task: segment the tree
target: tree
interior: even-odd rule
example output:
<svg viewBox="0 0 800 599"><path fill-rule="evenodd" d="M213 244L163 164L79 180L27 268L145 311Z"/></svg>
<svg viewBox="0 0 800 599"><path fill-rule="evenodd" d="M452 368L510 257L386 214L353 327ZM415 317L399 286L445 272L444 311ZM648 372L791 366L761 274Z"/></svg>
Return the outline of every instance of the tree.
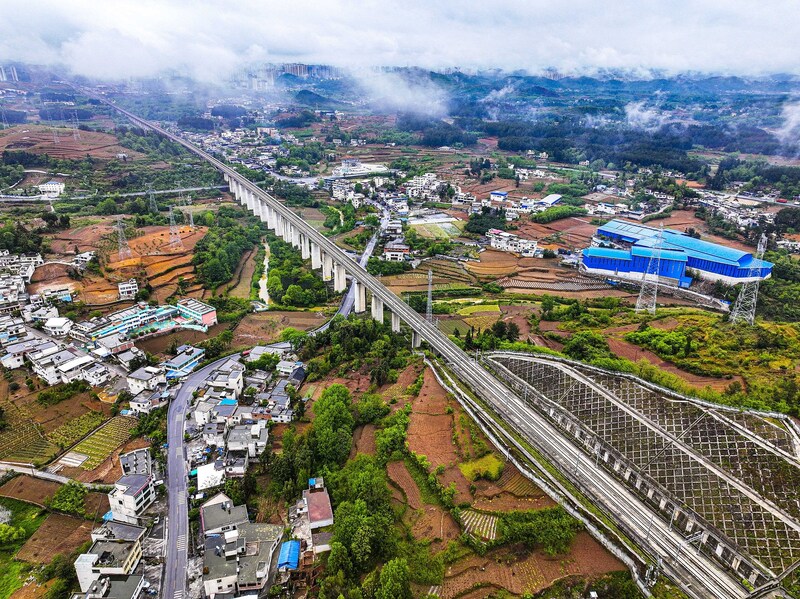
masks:
<svg viewBox="0 0 800 599"><path fill-rule="evenodd" d="M326 567L326 572L334 575L341 571L344 573L345 577L349 577L352 567L351 561L346 549L342 543L336 542L332 542L330 551Z"/></svg>
<svg viewBox="0 0 800 599"><path fill-rule="evenodd" d="M108 198L98 203L97 208L97 213L104 215L110 215L118 213L117 203L112 198Z"/></svg>
<svg viewBox="0 0 800 599"><path fill-rule="evenodd" d="M0 523L0 547L5 548L12 545L25 538L25 530L20 527L15 527L4 523Z"/></svg>
<svg viewBox="0 0 800 599"><path fill-rule="evenodd" d="M341 384L334 384L327 388L313 406L315 417L314 422L315 454L319 464L338 465L343 463L349 454L352 443L352 432L354 425L354 419L351 410L351 398L349 390Z"/></svg>
<svg viewBox="0 0 800 599"><path fill-rule="evenodd" d="M386 563L380 572L379 585L376 595L376 599L410 599L412 595L410 587L410 575L408 563L404 558L395 558Z"/></svg>
<svg viewBox="0 0 800 599"><path fill-rule="evenodd" d="M515 342L518 341L520 334L520 330L518 325L513 322L509 322L507 325L506 339L511 342Z"/></svg>

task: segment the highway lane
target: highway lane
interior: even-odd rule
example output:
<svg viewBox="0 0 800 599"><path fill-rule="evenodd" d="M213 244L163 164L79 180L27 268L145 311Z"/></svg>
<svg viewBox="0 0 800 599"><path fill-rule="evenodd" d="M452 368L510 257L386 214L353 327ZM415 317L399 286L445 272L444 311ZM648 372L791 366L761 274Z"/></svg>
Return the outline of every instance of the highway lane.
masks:
<svg viewBox="0 0 800 599"><path fill-rule="evenodd" d="M257 197L269 202L277 209L283 218L294 226L369 288L371 292L449 363L461 380L484 398L502 415L506 416L538 448L545 447L544 453L570 477L571 473L570 465L581 459L582 453L542 418L538 416L487 371L471 362L468 356L436 328L411 309L395 295L348 257L340 249L266 192L242 177L233 169L184 140L111 104L139 125L157 131L205 159ZM635 533L633 537L649 551L657 553L660 547L673 548L679 553L682 540L674 532L664 528L664 523L630 493L620 487L618 482L602 469L592 469L591 474L600 504L610 509ZM738 599L747 595L744 589L728 576L711 560L703 556L683 555L685 578L676 580L685 587L691 586L693 596Z"/></svg>

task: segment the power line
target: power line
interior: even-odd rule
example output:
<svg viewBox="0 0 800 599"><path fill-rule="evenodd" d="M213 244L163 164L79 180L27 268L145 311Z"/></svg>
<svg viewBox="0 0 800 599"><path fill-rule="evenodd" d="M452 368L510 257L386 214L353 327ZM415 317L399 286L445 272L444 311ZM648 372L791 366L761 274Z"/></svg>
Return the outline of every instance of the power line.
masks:
<svg viewBox="0 0 800 599"><path fill-rule="evenodd" d="M767 243L767 237L763 233L758 244L756 253L748 271L747 280L743 285L737 298L731 314L730 321L734 323L739 322L745 322L751 325L754 323L756 308L761 277L761 266Z"/></svg>

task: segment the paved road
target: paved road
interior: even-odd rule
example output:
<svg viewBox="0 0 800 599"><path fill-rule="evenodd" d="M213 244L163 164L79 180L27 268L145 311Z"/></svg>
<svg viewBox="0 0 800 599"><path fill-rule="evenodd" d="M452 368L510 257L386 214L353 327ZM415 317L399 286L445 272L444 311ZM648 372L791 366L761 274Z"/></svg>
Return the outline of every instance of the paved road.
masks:
<svg viewBox="0 0 800 599"><path fill-rule="evenodd" d="M172 194L176 193L185 192L228 189L228 184L222 185L199 187L191 187L160 190L153 190L154 195ZM119 194L101 194L97 193L89 195L77 196L69 196L69 199L102 199L108 197L118 197L122 198L129 197L142 197L150 195L148 190L141 192L131 192Z"/></svg>
<svg viewBox="0 0 800 599"><path fill-rule="evenodd" d="M220 359L189 375L180 387L174 400L170 403L168 411L168 431L167 476L168 504L166 568L161 594L162 599L185 599L187 586L188 548L191 540L189 531L187 485L188 474L184 443L184 431L187 411L192 398L193 391L205 380L212 370L225 361L232 358L239 358L238 353Z"/></svg>

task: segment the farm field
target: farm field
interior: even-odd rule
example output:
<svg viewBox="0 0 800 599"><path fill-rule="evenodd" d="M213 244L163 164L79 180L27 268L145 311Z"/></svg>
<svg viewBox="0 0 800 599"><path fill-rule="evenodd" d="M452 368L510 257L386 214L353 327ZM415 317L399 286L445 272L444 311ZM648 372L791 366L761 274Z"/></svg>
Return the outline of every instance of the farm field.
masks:
<svg viewBox="0 0 800 599"><path fill-rule="evenodd" d="M248 299L250 295L252 278L255 271L256 266L254 258L256 254L256 250L252 250L244 254L231 280L228 284L229 290L228 295L232 297Z"/></svg>
<svg viewBox="0 0 800 599"><path fill-rule="evenodd" d="M82 441L72 449L73 453L82 454L89 457L80 466L85 470L92 470L101 464L111 453L115 449L127 441L130 437L131 431L136 425L136 419L122 416L117 416L112 419L104 426Z"/></svg>
<svg viewBox="0 0 800 599"><path fill-rule="evenodd" d="M69 287L80 294L80 299L89 304L100 305L118 301L117 283L132 278L149 281L154 290L153 297L159 301L163 301L175 292L180 278L190 286L195 278L194 267L191 263L194 246L206 233L206 227L196 227L193 231L187 226L179 228L183 247L170 247L169 242L169 226L150 226L140 229L141 234L128 240L132 253L132 258L122 261L118 259L113 221L108 220L57 234L52 240L52 250L57 253L56 259L71 260L76 248L82 251L94 250L107 257L106 271L102 276L87 274L79 282L68 276L69 266L53 264L37 269L30 288L34 293L47 289Z"/></svg>
<svg viewBox="0 0 800 599"><path fill-rule="evenodd" d="M49 564L56 555L61 554L67 555L89 540L93 522L81 518L60 514L50 513L38 529L26 542L17 554L17 558L33 564Z"/></svg>
<svg viewBox="0 0 800 599"><path fill-rule="evenodd" d="M608 552L587 533L581 532L577 536L567 556L549 557L540 552L524 552L513 546L492 550L482 557L473 555L448 567L441 589L441 598L449 599L462 596L472 589L480 589L480 596L487 596L493 591L504 590L514 595L539 592L547 588L557 581L569 576L577 576L587 579L594 579L610 572L625 570L625 566Z"/></svg>
<svg viewBox="0 0 800 599"><path fill-rule="evenodd" d="M58 482L40 479L27 475L21 475L15 477L0 487L0 496L27 502L43 507L46 501L50 499L61 486Z"/></svg>
<svg viewBox="0 0 800 599"><path fill-rule="evenodd" d="M49 126L29 124L23 124L0 131L0 151L7 150L22 150L38 154L47 154L53 158L64 159L81 159L88 155L103 160L109 160L115 158L117 153L126 153L129 160L137 160L143 156L138 152L122 147L115 136L107 133L92 131L80 131L80 138L76 140L71 128L56 128L59 143L55 142L53 129Z"/></svg>
<svg viewBox="0 0 800 599"><path fill-rule="evenodd" d="M239 323L234 330L234 339L231 347L243 349L259 344L270 343L276 340L283 329L290 327L300 330L308 330L323 325L328 318L321 312L268 311L264 312L247 314Z"/></svg>
<svg viewBox="0 0 800 599"><path fill-rule="evenodd" d="M30 393L24 383L25 373L20 370L14 372L13 380L20 385L20 389L14 393L9 390L9 382L4 379L0 380L0 406L5 409L9 425L6 429L0 432L0 459L26 463L43 464L96 427L109 416L110 406L92 398L90 393L81 393L49 407L38 404L37 397L41 388L37 387Z"/></svg>
<svg viewBox="0 0 800 599"><path fill-rule="evenodd" d="M0 550L0 599L7 599L21 586L27 577L30 566L21 561L16 561L14 557L19 549L24 545L25 541L33 535L45 520L46 514L42 509L34 505L6 498L0 498L0 523L5 523L15 527L20 527L24 529L24 539L6 544Z"/></svg>

